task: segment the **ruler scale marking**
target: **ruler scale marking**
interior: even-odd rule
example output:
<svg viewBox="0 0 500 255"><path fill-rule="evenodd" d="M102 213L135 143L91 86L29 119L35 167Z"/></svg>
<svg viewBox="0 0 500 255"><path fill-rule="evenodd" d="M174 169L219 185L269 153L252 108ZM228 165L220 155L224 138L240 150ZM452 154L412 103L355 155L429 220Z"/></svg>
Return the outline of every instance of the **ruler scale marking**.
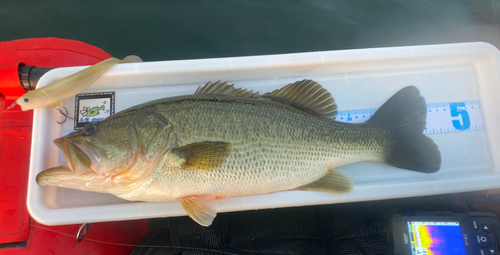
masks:
<svg viewBox="0 0 500 255"><path fill-rule="evenodd" d="M484 130L484 126L480 109L479 101L467 101L463 102L428 104L427 106L427 124L423 134L431 134L455 132L467 131ZM339 111L336 120L341 122L352 123L362 123L371 118L377 109L365 109L367 110Z"/></svg>

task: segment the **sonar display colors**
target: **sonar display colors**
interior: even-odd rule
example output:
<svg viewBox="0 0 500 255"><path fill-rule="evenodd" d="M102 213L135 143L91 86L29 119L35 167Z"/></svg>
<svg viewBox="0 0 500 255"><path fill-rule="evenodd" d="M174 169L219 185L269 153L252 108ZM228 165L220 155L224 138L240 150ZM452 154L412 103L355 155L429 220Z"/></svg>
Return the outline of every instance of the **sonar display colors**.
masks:
<svg viewBox="0 0 500 255"><path fill-rule="evenodd" d="M464 243L462 238L462 234L459 222L417 222L409 221L408 224L412 253L414 255L466 255Z"/></svg>

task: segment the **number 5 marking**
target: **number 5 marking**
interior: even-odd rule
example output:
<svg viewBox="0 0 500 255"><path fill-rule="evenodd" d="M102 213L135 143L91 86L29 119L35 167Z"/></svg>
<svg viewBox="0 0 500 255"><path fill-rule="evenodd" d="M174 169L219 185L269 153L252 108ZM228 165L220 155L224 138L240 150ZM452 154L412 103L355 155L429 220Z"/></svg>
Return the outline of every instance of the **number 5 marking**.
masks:
<svg viewBox="0 0 500 255"><path fill-rule="evenodd" d="M464 109L466 109L465 104L464 102L461 102L457 103L450 103L450 108L451 116L453 117L457 117L460 115L462 118L462 123L461 125L459 120L452 120L453 126L458 130L466 130L470 128L470 120L468 112Z"/></svg>

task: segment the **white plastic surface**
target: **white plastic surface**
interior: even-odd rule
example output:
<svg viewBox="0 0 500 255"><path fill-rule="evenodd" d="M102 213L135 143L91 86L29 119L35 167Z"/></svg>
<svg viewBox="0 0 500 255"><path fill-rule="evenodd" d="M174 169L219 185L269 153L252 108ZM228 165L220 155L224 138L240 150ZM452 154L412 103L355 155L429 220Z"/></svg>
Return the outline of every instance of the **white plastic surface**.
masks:
<svg viewBox="0 0 500 255"><path fill-rule="evenodd" d="M287 191L270 194L236 197L218 200L217 211L222 212L373 200L500 188L500 106L499 51L494 46L484 43L457 44L353 50L229 58L121 64L112 68L85 92L116 91L116 112L137 104L155 99L194 93L197 87L209 81L228 81L238 87L265 93L301 79L314 79L330 91L337 103L339 111L377 108L401 88L410 85L417 86L428 104L480 100L485 130L435 134L429 135L439 146L442 156L442 166L440 171L434 174L426 174L394 168L380 163L362 162L340 168L353 178L355 185L352 192L342 195L303 191ZM178 202L158 203L125 201L111 195L52 187L41 187L36 184L35 177L41 171L59 164L59 149L51 142L65 131L73 130L73 123L70 119L60 126L56 121L64 118L52 108L36 109L34 115L28 196L28 207L32 217L43 224L55 225L125 220L186 215ZM53 69L40 79L39 87L85 68L83 67ZM73 116L74 97L62 102Z"/></svg>

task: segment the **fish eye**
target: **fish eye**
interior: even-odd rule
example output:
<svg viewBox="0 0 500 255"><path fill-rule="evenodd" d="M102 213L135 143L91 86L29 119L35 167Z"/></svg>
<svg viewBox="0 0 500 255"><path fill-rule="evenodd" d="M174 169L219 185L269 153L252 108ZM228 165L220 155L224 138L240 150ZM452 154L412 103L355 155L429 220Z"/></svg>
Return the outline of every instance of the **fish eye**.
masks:
<svg viewBox="0 0 500 255"><path fill-rule="evenodd" d="M27 103L31 100L30 99L26 97L25 99L24 97L24 102Z"/></svg>
<svg viewBox="0 0 500 255"><path fill-rule="evenodd" d="M86 124L83 129L83 133L86 135L92 135L97 129L97 125L93 123L88 123L90 124Z"/></svg>

